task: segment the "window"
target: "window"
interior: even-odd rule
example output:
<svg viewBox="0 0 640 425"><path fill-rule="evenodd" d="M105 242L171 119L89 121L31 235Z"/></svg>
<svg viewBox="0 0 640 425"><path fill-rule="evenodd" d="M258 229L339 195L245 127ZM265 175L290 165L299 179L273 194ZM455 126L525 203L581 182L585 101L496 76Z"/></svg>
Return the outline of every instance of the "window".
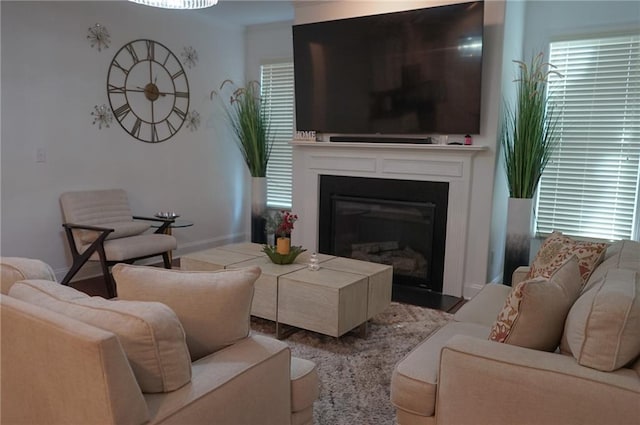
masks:
<svg viewBox="0 0 640 425"><path fill-rule="evenodd" d="M267 206L274 208L291 208L292 176L292 151L290 143L293 137L294 117L294 83L293 62L261 65L261 91L271 118L271 133L274 137L274 142L267 170Z"/></svg>
<svg viewBox="0 0 640 425"><path fill-rule="evenodd" d="M638 239L638 198L640 151L640 35L621 36L557 42L550 43L550 63L556 66L563 77L549 76L549 104L560 112L557 127L559 134L559 144L542 176L539 188L537 215L538 233L547 234L555 230L577 237L615 240L629 238Z"/></svg>

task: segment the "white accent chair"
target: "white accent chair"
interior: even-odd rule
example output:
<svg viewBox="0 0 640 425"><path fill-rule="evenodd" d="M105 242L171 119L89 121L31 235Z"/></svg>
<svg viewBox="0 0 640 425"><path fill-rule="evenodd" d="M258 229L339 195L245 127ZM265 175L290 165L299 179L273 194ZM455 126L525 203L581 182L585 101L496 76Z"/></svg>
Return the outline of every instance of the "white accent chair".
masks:
<svg viewBox="0 0 640 425"><path fill-rule="evenodd" d="M131 264L135 261L161 255L165 269L171 269L170 252L178 247L175 237L165 234L166 229L173 223L173 219L133 216L128 200L127 193L121 189L78 191L63 193L60 198L65 231L73 259L72 265L61 283L66 286L87 261L100 261L109 297L116 297L116 288L109 272L109 267L120 262ZM153 233L144 233L150 228L150 224L143 221L163 222L161 226Z"/></svg>

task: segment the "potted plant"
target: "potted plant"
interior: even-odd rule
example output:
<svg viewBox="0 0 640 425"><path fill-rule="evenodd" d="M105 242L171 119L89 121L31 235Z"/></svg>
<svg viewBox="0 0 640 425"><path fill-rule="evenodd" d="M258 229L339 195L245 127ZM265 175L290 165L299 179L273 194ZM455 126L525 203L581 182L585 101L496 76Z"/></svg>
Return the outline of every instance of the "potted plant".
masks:
<svg viewBox="0 0 640 425"><path fill-rule="evenodd" d="M530 62L514 61L518 66L518 77L515 81L516 85L516 96L515 105L504 104L500 139L510 197L508 206L507 233L503 278L505 283L510 283L512 273L518 266L528 264L532 222L533 200L543 171L547 164L557 142L557 136L555 131L557 119L555 110L549 106L546 90L549 74L559 75L552 64L544 62L543 54L539 53L531 58Z"/></svg>
<svg viewBox="0 0 640 425"><path fill-rule="evenodd" d="M220 86L219 92L211 92L211 98L215 95L223 96L228 95L228 103L222 102L225 112L233 133L235 141L243 157L252 178L252 200L251 241L257 243L266 243L265 220L267 185L266 176L268 162L272 151L273 141L271 134L270 118L263 99L260 95L260 84L256 81L251 81L244 87L238 87L230 80L225 80Z"/></svg>
<svg viewBox="0 0 640 425"><path fill-rule="evenodd" d="M276 240L276 251L280 254L284 255L288 254L291 248L290 237L294 228L294 224L298 217L297 215L285 210L282 210L268 216L266 228L268 234L274 233Z"/></svg>
<svg viewBox="0 0 640 425"><path fill-rule="evenodd" d="M266 221L267 221L266 228L268 234L273 234L276 239L276 246L264 245L263 250L274 264L290 264L296 259L298 255L305 251L301 246L291 246L290 236L294 228L294 224L298 217L297 215L285 210L283 210L267 216Z"/></svg>

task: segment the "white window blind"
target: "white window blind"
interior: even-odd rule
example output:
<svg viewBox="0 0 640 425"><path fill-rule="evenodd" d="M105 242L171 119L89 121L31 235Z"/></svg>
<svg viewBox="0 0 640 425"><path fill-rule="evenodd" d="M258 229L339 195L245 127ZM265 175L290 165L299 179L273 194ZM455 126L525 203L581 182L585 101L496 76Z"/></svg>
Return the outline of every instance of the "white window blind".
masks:
<svg viewBox="0 0 640 425"><path fill-rule="evenodd" d="M261 88L263 97L271 118L271 132L274 137L274 143L267 169L267 206L275 208L291 208L292 178L292 151L290 143L293 137L294 117L294 83L293 62L261 65Z"/></svg>
<svg viewBox="0 0 640 425"><path fill-rule="evenodd" d="M557 128L559 135L559 145L543 173L539 189L537 209L537 228L539 233L547 234L555 230L577 237L615 240L637 237L640 148L640 34L557 42L551 43L549 62L556 66L563 77L551 75L548 87L550 106L560 113Z"/></svg>

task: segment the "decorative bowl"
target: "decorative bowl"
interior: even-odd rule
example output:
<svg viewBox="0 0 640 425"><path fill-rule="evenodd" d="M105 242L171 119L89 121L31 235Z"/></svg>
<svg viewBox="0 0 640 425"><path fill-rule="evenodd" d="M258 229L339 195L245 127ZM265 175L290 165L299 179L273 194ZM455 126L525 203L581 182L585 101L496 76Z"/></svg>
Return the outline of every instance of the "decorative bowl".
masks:
<svg viewBox="0 0 640 425"><path fill-rule="evenodd" d="M274 264L284 265L293 263L298 255L307 250L299 246L291 246L289 253L285 255L278 253L275 246L264 245L263 250Z"/></svg>
<svg viewBox="0 0 640 425"><path fill-rule="evenodd" d="M174 219L180 217L180 215L174 212L162 212L162 211L155 214L155 217L161 218L165 218Z"/></svg>

